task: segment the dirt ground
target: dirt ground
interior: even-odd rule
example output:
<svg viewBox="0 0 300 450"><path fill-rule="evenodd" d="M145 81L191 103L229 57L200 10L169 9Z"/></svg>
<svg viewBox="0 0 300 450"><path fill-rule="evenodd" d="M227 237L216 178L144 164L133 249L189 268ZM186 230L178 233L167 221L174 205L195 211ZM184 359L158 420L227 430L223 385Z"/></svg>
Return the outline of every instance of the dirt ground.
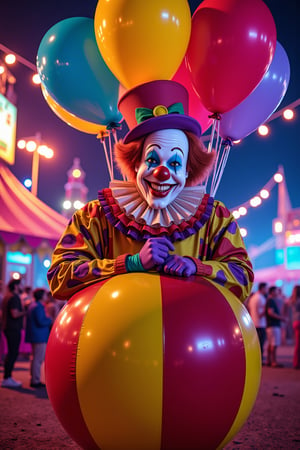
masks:
<svg viewBox="0 0 300 450"><path fill-rule="evenodd" d="M300 371L292 369L292 346L281 346L278 352L278 360L286 366L282 368L276 368L263 367L261 385L255 405L248 419L240 431L234 438L232 442L225 447L226 450L269 449L300 450ZM45 388L33 389L29 387L29 361L18 361L13 376L23 382L23 388L15 390L0 387L0 446L1 450L12 449L32 449L36 450L53 449L79 449L78 445L68 436L58 421L49 402ZM2 380L3 366L0 370Z"/></svg>

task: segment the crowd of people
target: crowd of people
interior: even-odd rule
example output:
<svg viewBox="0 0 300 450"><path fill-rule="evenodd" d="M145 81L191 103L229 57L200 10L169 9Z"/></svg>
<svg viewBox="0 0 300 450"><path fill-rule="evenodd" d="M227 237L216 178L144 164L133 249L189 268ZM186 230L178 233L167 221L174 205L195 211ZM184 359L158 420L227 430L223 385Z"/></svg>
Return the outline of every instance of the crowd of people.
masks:
<svg viewBox="0 0 300 450"><path fill-rule="evenodd" d="M4 387L16 388L21 387L22 383L12 377L15 363L22 349L29 353L31 361L30 368L30 386L34 388L46 387L41 380L41 368L45 358L46 347L51 327L64 303L53 298L50 292L43 288L37 288L33 290L30 286L23 287L21 279L11 279L8 284L6 291L1 301L0 342L0 363L4 365L4 376L1 385Z"/></svg>
<svg viewBox="0 0 300 450"><path fill-rule="evenodd" d="M293 366L296 369L300 369L300 285L295 285L293 289L290 297L285 297L281 288L274 285L270 286L265 282L259 283L257 291L251 294L245 303L256 328L261 350L262 364L276 368L284 367L277 362L277 348L281 345L287 344L287 340L292 340L294 343Z"/></svg>

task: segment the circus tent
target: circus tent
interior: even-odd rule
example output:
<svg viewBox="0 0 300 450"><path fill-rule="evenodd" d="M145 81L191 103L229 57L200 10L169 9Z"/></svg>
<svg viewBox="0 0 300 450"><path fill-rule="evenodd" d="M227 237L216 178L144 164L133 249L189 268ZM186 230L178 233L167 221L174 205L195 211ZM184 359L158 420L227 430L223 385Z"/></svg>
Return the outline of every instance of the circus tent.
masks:
<svg viewBox="0 0 300 450"><path fill-rule="evenodd" d="M1 278L6 283L15 272L19 273L25 280L25 283L36 287L47 286L46 277L47 265L45 261L50 259L52 251L56 243L63 231L67 223L67 219L52 209L28 191L10 171L4 163L0 161L0 269Z"/></svg>

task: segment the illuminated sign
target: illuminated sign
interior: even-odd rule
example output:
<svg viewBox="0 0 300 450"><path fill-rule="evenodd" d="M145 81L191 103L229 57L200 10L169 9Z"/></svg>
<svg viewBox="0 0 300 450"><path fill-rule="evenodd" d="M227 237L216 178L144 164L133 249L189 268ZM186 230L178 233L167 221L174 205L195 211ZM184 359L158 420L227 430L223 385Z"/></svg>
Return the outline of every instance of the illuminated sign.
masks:
<svg viewBox="0 0 300 450"><path fill-rule="evenodd" d="M15 161L15 153L16 131L17 109L14 105L7 100L7 98L0 94L0 157L10 164L13 165Z"/></svg>
<svg viewBox="0 0 300 450"><path fill-rule="evenodd" d="M13 263L30 265L32 262L32 255L30 254L24 254L20 252L14 252L8 251L6 255L7 261L9 263Z"/></svg>
<svg viewBox="0 0 300 450"><path fill-rule="evenodd" d="M300 268L300 246L296 247L295 246L293 247L288 247L287 250L287 263L286 265L288 270L299 270Z"/></svg>
<svg viewBox="0 0 300 450"><path fill-rule="evenodd" d="M300 230L294 230L292 231L287 231L285 237L286 242L286 246L300 246Z"/></svg>

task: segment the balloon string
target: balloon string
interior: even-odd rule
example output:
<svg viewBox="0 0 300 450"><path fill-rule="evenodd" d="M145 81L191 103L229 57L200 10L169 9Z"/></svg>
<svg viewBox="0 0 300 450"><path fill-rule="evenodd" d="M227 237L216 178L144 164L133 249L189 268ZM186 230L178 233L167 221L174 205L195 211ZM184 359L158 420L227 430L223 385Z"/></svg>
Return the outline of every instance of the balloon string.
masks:
<svg viewBox="0 0 300 450"><path fill-rule="evenodd" d="M115 142L117 142L117 130L118 129L114 128L111 130L114 141Z"/></svg>
<svg viewBox="0 0 300 450"><path fill-rule="evenodd" d="M214 178L211 189L211 195L214 196L216 192L216 186L218 183L219 176L222 165L224 154L224 152L221 152L221 149L219 149L218 156L218 165L216 171L214 175Z"/></svg>
<svg viewBox="0 0 300 450"><path fill-rule="evenodd" d="M103 145L106 161L110 177L110 180L112 180L112 171L110 165L110 161L108 155L107 147L106 142L104 137L101 141L102 145Z"/></svg>
<svg viewBox="0 0 300 450"><path fill-rule="evenodd" d="M214 165L212 180L211 184L210 195L212 195L213 190L214 192L214 187L216 182L216 178L218 171L219 164L218 161L220 157L220 151L221 147L219 131L220 125L220 121L217 119L216 118L217 122L215 127L216 131L216 142L215 146L216 150L216 157Z"/></svg>
<svg viewBox="0 0 300 450"><path fill-rule="evenodd" d="M117 136L117 129L119 128L112 128L111 133L112 131L112 136L115 144L116 141L117 142L118 137ZM127 181L127 178L123 173L122 177L124 181ZM112 167L114 167L113 163L113 159L112 162Z"/></svg>
<svg viewBox="0 0 300 450"><path fill-rule="evenodd" d="M216 123L216 119L213 120L213 121L211 134L209 143L208 148L208 149L209 154L212 150L213 146L213 142L215 133Z"/></svg>
<svg viewBox="0 0 300 450"><path fill-rule="evenodd" d="M229 152L233 144L233 142L231 138L227 138L220 141L219 151L220 153L223 146L223 150L221 160L218 166L218 171L215 178L214 186L213 195L215 195L217 191L219 185L226 165L228 160Z"/></svg>
<svg viewBox="0 0 300 450"><path fill-rule="evenodd" d="M111 175L111 181L114 180L114 170L113 155L112 151L113 145L113 132L111 132L109 138L109 155L110 159Z"/></svg>
<svg viewBox="0 0 300 450"><path fill-rule="evenodd" d="M210 188L210 194L211 196L214 190L215 182L218 171L220 156L220 149L218 146L216 149L216 158L214 164L213 170L211 183Z"/></svg>
<svg viewBox="0 0 300 450"><path fill-rule="evenodd" d="M213 196L215 196L221 180L223 175L224 170L227 163L228 158L231 147L230 145L226 145L223 152L221 166L220 168L218 177L215 188L214 189Z"/></svg>
<svg viewBox="0 0 300 450"><path fill-rule="evenodd" d="M210 153L211 152L213 147L213 143L215 131L217 119L214 119L212 124L212 128L209 142L208 147L208 153ZM208 182L210 175L208 175L205 180L204 185L206 191L208 183Z"/></svg>

